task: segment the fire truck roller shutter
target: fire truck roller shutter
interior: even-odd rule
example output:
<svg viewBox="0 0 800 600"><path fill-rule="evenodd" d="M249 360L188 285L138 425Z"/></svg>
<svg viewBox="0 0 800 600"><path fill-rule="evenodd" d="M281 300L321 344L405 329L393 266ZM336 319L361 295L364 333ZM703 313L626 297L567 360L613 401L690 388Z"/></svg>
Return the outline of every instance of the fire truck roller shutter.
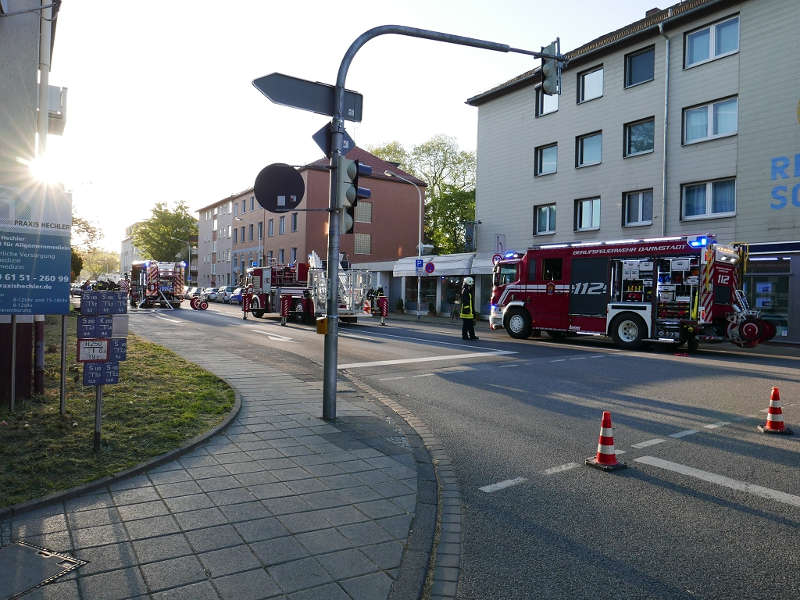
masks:
<svg viewBox="0 0 800 600"><path fill-rule="evenodd" d="M596 258L576 258L572 260L569 310L569 314L605 316L608 302L609 261L607 257L598 257Z"/></svg>
<svg viewBox="0 0 800 600"><path fill-rule="evenodd" d="M628 349L636 349L642 346L643 339L647 337L647 327L643 319L638 315L632 312L622 312L614 318L610 326L610 334L616 345Z"/></svg>

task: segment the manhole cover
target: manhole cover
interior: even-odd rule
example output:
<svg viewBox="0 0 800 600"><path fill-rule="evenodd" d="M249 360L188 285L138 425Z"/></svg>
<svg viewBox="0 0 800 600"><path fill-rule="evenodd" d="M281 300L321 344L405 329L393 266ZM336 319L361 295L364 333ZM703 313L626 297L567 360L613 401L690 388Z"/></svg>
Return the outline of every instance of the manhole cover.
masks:
<svg viewBox="0 0 800 600"><path fill-rule="evenodd" d="M14 600L21 597L28 592L42 585L46 584L88 563L63 554L58 553L21 541L17 541L0 549L0 598Z"/></svg>

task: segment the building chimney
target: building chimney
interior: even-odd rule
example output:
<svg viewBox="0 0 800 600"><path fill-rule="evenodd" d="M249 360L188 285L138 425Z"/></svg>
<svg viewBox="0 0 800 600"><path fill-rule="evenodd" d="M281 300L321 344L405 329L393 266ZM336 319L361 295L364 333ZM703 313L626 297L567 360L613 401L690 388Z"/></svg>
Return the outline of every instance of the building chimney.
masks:
<svg viewBox="0 0 800 600"><path fill-rule="evenodd" d="M661 8L655 7L646 11L646 15L644 16L648 17L652 16L657 13L661 12Z"/></svg>

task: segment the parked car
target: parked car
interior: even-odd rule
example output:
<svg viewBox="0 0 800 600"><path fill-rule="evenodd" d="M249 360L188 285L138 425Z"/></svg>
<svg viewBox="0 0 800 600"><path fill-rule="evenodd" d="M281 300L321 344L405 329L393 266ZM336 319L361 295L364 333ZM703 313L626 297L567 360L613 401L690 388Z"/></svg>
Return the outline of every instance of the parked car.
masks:
<svg viewBox="0 0 800 600"><path fill-rule="evenodd" d="M242 288L237 286L233 291L228 298L227 302L231 304L235 303L241 305L242 301Z"/></svg>
<svg viewBox="0 0 800 600"><path fill-rule="evenodd" d="M193 287L187 287L186 289L185 287L183 294L184 298L191 298L194 294L194 293L197 288Z"/></svg>
<svg viewBox="0 0 800 600"><path fill-rule="evenodd" d="M218 290L216 301L220 302L227 303L229 297L233 292L236 286L220 286Z"/></svg>
<svg viewBox="0 0 800 600"><path fill-rule="evenodd" d="M82 294L83 289L82 291L80 284L76 283L72 283L70 287L70 295L72 296L76 296L80 297Z"/></svg>
<svg viewBox="0 0 800 600"><path fill-rule="evenodd" d="M209 287L203 289L202 293L208 301L215 301L217 297L217 288Z"/></svg>

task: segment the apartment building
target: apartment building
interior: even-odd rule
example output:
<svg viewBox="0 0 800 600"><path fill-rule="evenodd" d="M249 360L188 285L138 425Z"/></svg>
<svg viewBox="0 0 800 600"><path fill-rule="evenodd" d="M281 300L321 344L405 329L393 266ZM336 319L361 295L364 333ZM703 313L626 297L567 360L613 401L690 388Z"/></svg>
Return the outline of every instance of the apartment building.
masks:
<svg viewBox="0 0 800 600"><path fill-rule="evenodd" d="M252 189L242 193L233 203L232 223L233 227L232 254L233 273L237 278L250 266L264 264L287 264L297 261L306 262L309 254L314 250L323 260L327 259L330 176L327 159L320 159L299 169L305 185L305 197L298 210L282 214L267 212L257 203ZM348 158L365 162L374 168L372 176L360 178L359 186L371 188L372 198L359 200L355 213L354 234L340 235L340 250L349 262L362 263L393 260L416 253L419 216L419 196L413 186L384 174L387 169L415 183L424 195L424 182L356 146L347 154Z"/></svg>
<svg viewBox="0 0 800 600"><path fill-rule="evenodd" d="M202 208L198 212L197 267L197 285L201 287L217 287L236 283L232 273L232 226L234 215L234 207L248 196L249 192L245 191L233 195Z"/></svg>
<svg viewBox="0 0 800 600"><path fill-rule="evenodd" d="M483 222L478 235L478 250L484 254L548 243L603 241L711 233L724 242L742 241L752 243L745 286L751 305L765 312L777 325L779 339L800 340L800 205L800 67L798 62L800 17L796 0L693 0L646 12L644 18L569 52L560 96L542 95L540 69L534 69L466 101L478 109L478 161L476 218Z"/></svg>
<svg viewBox="0 0 800 600"><path fill-rule="evenodd" d="M136 261L144 260L144 257L139 249L134 244L132 240L132 233L134 228L142 222L138 222L125 228L125 236L121 242L120 259L120 273L131 273L131 264Z"/></svg>

